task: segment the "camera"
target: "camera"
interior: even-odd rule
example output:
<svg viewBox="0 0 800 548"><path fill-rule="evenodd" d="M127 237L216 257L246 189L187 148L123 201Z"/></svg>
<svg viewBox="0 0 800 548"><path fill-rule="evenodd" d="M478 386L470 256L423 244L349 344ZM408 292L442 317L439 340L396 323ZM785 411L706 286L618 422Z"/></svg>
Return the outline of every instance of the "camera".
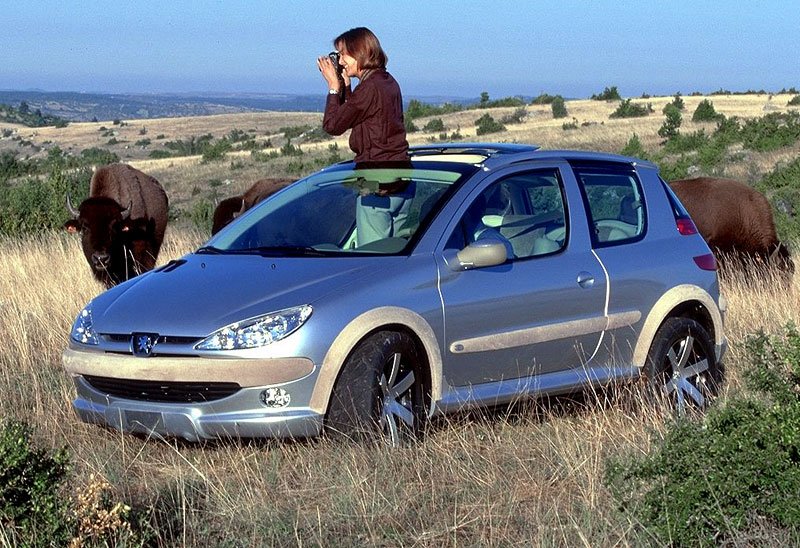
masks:
<svg viewBox="0 0 800 548"><path fill-rule="evenodd" d="M331 51L328 55L334 65L336 69L337 73L341 74L343 68L339 61L340 59L340 55L338 51Z"/></svg>

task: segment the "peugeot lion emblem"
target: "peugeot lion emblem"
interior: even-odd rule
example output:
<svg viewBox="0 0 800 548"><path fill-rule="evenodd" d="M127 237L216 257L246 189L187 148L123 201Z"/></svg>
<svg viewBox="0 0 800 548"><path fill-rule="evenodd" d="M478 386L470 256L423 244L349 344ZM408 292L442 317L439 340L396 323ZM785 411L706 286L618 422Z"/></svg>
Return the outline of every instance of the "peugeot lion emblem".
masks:
<svg viewBox="0 0 800 548"><path fill-rule="evenodd" d="M154 334L134 333L132 336L131 346L133 355L140 357L149 357L153 355L153 351L158 339L158 335Z"/></svg>

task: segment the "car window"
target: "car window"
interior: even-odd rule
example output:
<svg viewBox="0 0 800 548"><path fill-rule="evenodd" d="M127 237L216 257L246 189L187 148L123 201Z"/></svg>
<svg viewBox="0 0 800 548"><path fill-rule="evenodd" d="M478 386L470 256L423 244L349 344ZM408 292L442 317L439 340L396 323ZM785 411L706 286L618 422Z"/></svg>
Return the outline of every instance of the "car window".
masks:
<svg viewBox="0 0 800 548"><path fill-rule="evenodd" d="M321 172L299 181L258 204L213 238L204 249L216 252L240 253L301 254L310 256L371 254L395 254L407 252L453 190L476 170L476 166L439 163L428 167L388 168L344 168Z"/></svg>
<svg viewBox="0 0 800 548"><path fill-rule="evenodd" d="M575 173L582 191L590 227L592 227L592 239L594 247L600 247L640 240L645 231L646 218L641 185L634 171L626 166L580 166L575 168Z"/></svg>
<svg viewBox="0 0 800 548"><path fill-rule="evenodd" d="M557 169L525 172L506 177L490 185L471 203L448 242L447 247L462 247L479 240L493 238L506 244L510 259L524 259L556 252L564 248L567 234L564 201L562 187Z"/></svg>

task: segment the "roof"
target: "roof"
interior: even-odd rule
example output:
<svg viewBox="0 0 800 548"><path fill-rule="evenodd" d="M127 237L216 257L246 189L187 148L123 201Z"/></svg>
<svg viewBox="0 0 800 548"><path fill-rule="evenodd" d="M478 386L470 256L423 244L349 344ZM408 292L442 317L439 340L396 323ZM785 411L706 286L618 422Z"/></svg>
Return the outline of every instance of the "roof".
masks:
<svg viewBox="0 0 800 548"><path fill-rule="evenodd" d="M502 163L538 159L556 159L568 161L597 161L622 163L632 165L656 166L648 161L616 154L601 152L570 150L545 150L536 145L511 143L441 143L437 144L423 145L410 147L409 152L412 159L423 159L427 161L443 161L476 164L482 163L491 158Z"/></svg>

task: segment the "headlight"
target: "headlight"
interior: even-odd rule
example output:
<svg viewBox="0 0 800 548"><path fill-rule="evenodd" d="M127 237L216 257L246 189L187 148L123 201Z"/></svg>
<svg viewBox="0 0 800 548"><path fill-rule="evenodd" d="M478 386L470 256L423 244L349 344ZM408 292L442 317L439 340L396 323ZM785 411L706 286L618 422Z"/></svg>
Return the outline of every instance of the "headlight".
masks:
<svg viewBox="0 0 800 548"><path fill-rule="evenodd" d="M96 334L93 328L93 323L91 310L87 305L78 315L72 327L71 334L71 338L78 343L89 345L98 345L99 342Z"/></svg>
<svg viewBox="0 0 800 548"><path fill-rule="evenodd" d="M199 350L234 350L261 347L284 338L303 325L312 313L312 307L307 305L282 310L231 324L216 331L195 346Z"/></svg>

